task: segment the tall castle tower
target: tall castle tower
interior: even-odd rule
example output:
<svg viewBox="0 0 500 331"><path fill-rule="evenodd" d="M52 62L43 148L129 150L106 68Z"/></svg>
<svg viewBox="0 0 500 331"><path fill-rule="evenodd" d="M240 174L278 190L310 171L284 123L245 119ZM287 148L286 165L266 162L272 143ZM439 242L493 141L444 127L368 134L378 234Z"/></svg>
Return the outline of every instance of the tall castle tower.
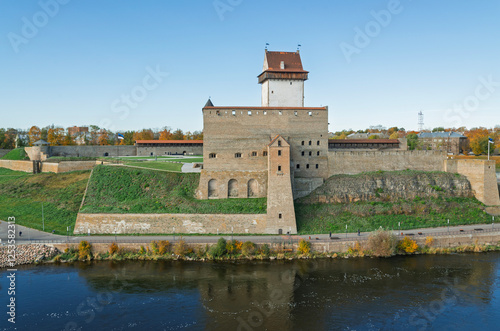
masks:
<svg viewBox="0 0 500 331"><path fill-rule="evenodd" d="M263 68L263 72L258 77L258 81L262 86L262 107L304 107L304 83L308 78L308 72L303 69L299 51L293 52L272 52L266 50Z"/></svg>

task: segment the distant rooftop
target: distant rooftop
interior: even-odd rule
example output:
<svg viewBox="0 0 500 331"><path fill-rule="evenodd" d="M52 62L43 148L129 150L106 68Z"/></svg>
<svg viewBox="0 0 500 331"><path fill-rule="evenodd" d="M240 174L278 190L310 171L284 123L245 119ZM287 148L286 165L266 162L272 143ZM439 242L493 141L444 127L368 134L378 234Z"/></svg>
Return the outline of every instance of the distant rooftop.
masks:
<svg viewBox="0 0 500 331"><path fill-rule="evenodd" d="M418 134L419 139L420 138L466 138L465 136L460 133L456 132L422 132Z"/></svg>

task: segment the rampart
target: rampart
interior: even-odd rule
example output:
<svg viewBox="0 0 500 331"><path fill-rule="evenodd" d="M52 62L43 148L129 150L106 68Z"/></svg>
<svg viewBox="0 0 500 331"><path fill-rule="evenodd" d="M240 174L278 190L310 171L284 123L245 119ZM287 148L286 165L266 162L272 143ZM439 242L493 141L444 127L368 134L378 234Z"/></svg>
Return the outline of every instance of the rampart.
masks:
<svg viewBox="0 0 500 331"><path fill-rule="evenodd" d="M92 169L95 165L97 161L70 161L64 162L65 161L57 163L41 162L41 172L47 172L60 173L81 170L88 170ZM16 171L28 172L29 173L33 172L33 161L2 160L0 160L0 167L5 168Z"/></svg>
<svg viewBox="0 0 500 331"><path fill-rule="evenodd" d="M443 171L443 162L446 158L446 153L441 151L406 151L395 150L391 151L329 151L328 156L329 176L337 174L355 174L364 172L379 171L411 170L432 171Z"/></svg>
<svg viewBox="0 0 500 331"><path fill-rule="evenodd" d="M74 231L75 234L86 234L90 230L90 234L114 234L116 230L116 234L167 233L198 233L202 234L233 233L245 234L262 233L266 233L267 214L92 214L78 213Z"/></svg>

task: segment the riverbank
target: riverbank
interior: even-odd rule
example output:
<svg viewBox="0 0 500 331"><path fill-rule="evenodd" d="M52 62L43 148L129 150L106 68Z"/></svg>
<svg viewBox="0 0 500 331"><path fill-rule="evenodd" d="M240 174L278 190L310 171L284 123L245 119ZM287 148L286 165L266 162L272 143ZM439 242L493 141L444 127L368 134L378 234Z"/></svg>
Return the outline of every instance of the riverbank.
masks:
<svg viewBox="0 0 500 331"><path fill-rule="evenodd" d="M90 243L84 240L79 243L53 244L29 244L16 246L16 254L15 265L38 263L68 262L83 261L101 261L105 260L114 261L137 260L147 261L170 260L204 261L269 260L283 260L329 258L375 257L388 257L404 255L427 254L452 254L456 253L500 251L500 232L431 237L396 236L392 231L375 231L368 237L363 239L338 241L300 240L295 239L271 241L267 243L254 243L250 241L243 242L236 240L227 240L221 237L216 244L203 242L191 243L181 239L174 242L163 240L146 243ZM7 247L0 247L0 268L11 267L7 263Z"/></svg>

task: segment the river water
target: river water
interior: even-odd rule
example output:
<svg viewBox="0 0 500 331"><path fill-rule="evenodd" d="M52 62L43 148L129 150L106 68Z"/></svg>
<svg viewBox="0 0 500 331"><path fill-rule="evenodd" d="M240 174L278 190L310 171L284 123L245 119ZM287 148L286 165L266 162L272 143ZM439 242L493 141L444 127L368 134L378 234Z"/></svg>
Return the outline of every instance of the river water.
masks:
<svg viewBox="0 0 500 331"><path fill-rule="evenodd" d="M333 259L289 261L252 261L235 263L162 261L148 262L137 261L84 263L19 267L16 276L16 330L266 330L377 330L382 329L497 330L500 320L500 253L486 253L442 256L415 256L384 259ZM5 310L8 303L7 271L1 270L0 306ZM0 313L0 329L14 329L5 312Z"/></svg>

